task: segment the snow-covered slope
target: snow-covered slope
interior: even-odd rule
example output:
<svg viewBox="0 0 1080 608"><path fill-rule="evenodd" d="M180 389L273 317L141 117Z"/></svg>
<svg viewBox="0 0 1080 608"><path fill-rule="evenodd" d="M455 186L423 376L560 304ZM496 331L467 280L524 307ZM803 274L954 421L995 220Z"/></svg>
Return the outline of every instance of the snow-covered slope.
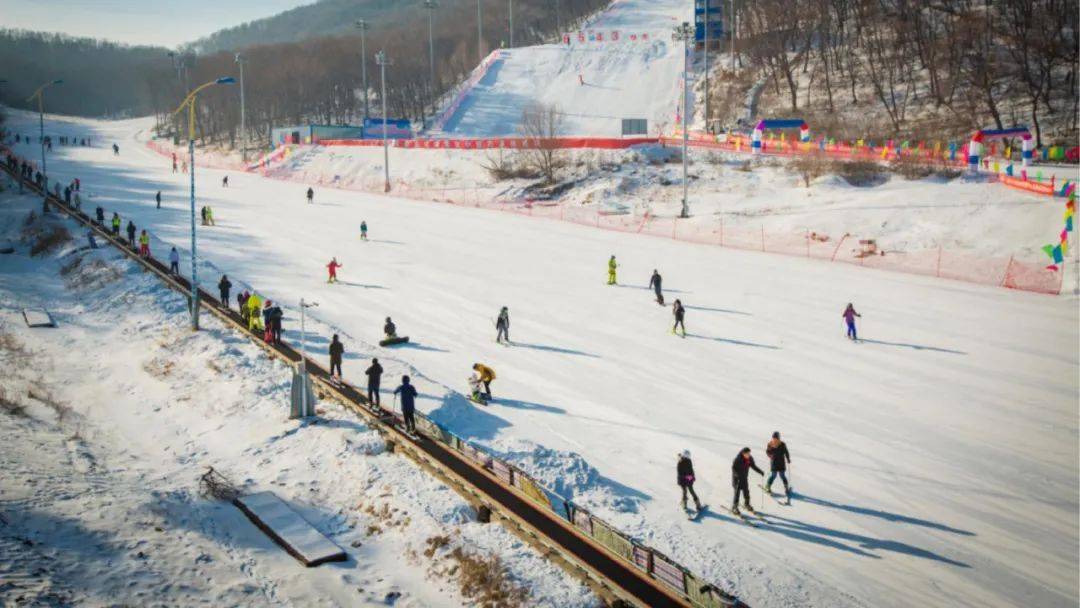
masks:
<svg viewBox="0 0 1080 608"><path fill-rule="evenodd" d="M603 34L604 41L579 42L574 37L569 45L555 44L506 49L446 123L444 134L450 136L499 136L520 134L522 111L533 103L557 105L565 116L562 135L619 136L622 118L647 118L652 133L660 122L672 125L680 93L678 79L682 64L683 51L681 43L672 43L672 28L690 17L690 3L685 0L617 0L584 29ZM615 30L621 35L618 41L609 40ZM640 37L647 33L648 41Z"/></svg>
<svg viewBox="0 0 1080 608"><path fill-rule="evenodd" d="M199 170L200 203L213 205L219 226L200 230L200 252L213 263L199 272L212 280L222 270L288 305L303 297L318 301L315 352L324 355L330 332L341 334L351 355L344 365L345 378L357 380L371 355L413 372L422 396L417 406L450 429L510 458L598 514L758 606L1076 605L1078 583L1078 322L1076 298L1044 296L786 257L715 248L567 224L317 187L314 206L304 203L305 185L233 173L228 189L220 187L221 171ZM121 156L102 149L57 148L49 164L58 177L82 176L87 205L114 209L184 250L188 238L187 175L171 175L165 161L130 140L133 123L72 123L68 128L121 142ZM730 501L729 467L739 447L751 446L758 457L773 430L783 432L792 450L797 497L791 508L765 503L771 523L754 530L718 512L694 524L682 518L674 479L675 453L693 451L700 495L715 506ZM476 408L458 393L476 361L491 364L498 373L491 407ZM663 274L668 300L679 298L688 306L687 339L670 335L671 312L655 304L645 286L654 267ZM387 315L415 342L395 351L372 347ZM862 313L859 344L844 340L840 312L849 300ZM512 348L495 345L492 319L502 305L510 306ZM339 284L327 285L323 268L333 255L344 265ZM620 286L604 285L606 260L618 255ZM372 241L359 242L360 220L367 220ZM153 209L153 192L164 191L163 209ZM296 332L292 312L285 329Z"/></svg>

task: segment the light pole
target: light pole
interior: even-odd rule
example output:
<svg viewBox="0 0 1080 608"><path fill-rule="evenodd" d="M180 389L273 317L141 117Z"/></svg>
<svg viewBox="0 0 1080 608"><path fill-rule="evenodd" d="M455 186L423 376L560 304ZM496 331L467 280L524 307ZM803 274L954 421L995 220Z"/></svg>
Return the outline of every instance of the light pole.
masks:
<svg viewBox="0 0 1080 608"><path fill-rule="evenodd" d="M301 323L300 356L300 373L302 382L301 393L301 417L310 416L308 400L308 388L309 384L306 366L306 337L305 312L307 308L318 307L318 302L307 302L302 297L300 301Z"/></svg>
<svg viewBox="0 0 1080 608"><path fill-rule="evenodd" d="M385 74L386 66L391 64L383 50L380 50L375 56L377 65L380 65L381 81L381 91L382 115L382 133L384 153L384 192L390 192L389 167L387 129L388 124L387 115Z"/></svg>
<svg viewBox="0 0 1080 608"><path fill-rule="evenodd" d="M513 39L514 35L513 18L513 0L508 0L509 6L509 47L513 48L514 44Z"/></svg>
<svg viewBox="0 0 1080 608"><path fill-rule="evenodd" d="M682 153L683 175L683 191L682 206L680 217L685 218L689 217L688 202L688 134L690 106L689 99L689 81L688 64L690 41L694 39L694 29L688 22L684 22L673 30L673 40L684 42L684 55L683 78L684 83L682 121L682 132L683 136Z"/></svg>
<svg viewBox="0 0 1080 608"><path fill-rule="evenodd" d="M27 103L36 97L38 101L39 115L39 136L41 147L41 151L42 173L44 185L43 192L43 207L44 211L48 212L48 178L46 161L45 144L43 125L44 90L50 86L64 83L62 79L58 79L42 85L27 99Z"/></svg>
<svg viewBox="0 0 1080 608"><path fill-rule="evenodd" d="M555 4L556 6L556 18L557 32L561 38L562 33L560 11L560 0L556 0Z"/></svg>
<svg viewBox="0 0 1080 608"><path fill-rule="evenodd" d="M244 142L246 131L245 96L243 69L246 59L242 57L240 53L236 53L235 58L235 62L239 65L240 85L241 117L240 142L243 161L246 161L246 149Z"/></svg>
<svg viewBox="0 0 1080 608"><path fill-rule="evenodd" d="M481 4L482 0L477 0L477 15L478 37L478 64L483 58L482 49L483 45L482 40L482 8Z"/></svg>
<svg viewBox="0 0 1080 608"><path fill-rule="evenodd" d="M189 127L190 202L191 252L191 279L190 283L191 293L191 325L193 330L199 330L199 299L197 267L197 249L195 211L196 206L195 191L195 160L194 156L195 144L195 112L197 96L202 90L211 86L222 84L232 84L236 82L233 77L221 77L214 81L208 82L198 87L189 93L174 112L174 115L180 113L185 107L188 109Z"/></svg>
<svg viewBox="0 0 1080 608"><path fill-rule="evenodd" d="M369 115L369 96L367 75L366 66L366 41L365 32L370 28L370 24L364 20L357 20L354 25L360 32L361 41L362 73L362 83L364 95L364 118L367 119Z"/></svg>
<svg viewBox="0 0 1080 608"><path fill-rule="evenodd" d="M730 0L730 6L729 25L731 53L731 68L734 73L735 67L735 44L736 30L735 25L736 21L735 14L735 0Z"/></svg>
<svg viewBox="0 0 1080 608"><path fill-rule="evenodd" d="M704 107L705 131L709 132L709 118L710 114L709 93L709 52L711 17L711 3L713 0L704 0L705 4L704 9L704 73L703 77L704 91ZM715 0L719 2L723 0Z"/></svg>
<svg viewBox="0 0 1080 608"><path fill-rule="evenodd" d="M435 94L435 73L434 58L433 35L433 18L434 10L440 5L434 0L424 0L423 7L428 11L429 31L429 46L430 88L433 98Z"/></svg>

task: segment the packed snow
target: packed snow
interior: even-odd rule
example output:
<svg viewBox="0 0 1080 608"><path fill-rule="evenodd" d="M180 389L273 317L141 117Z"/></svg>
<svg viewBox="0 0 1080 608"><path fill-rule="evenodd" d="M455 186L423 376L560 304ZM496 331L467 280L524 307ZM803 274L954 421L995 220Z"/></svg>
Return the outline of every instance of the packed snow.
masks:
<svg viewBox="0 0 1080 608"><path fill-rule="evenodd" d="M220 185L224 171L198 169L199 205L212 205L218 226L199 229L200 274L208 283L224 272L288 307L303 298L316 301L313 355L324 356L331 332L341 334L348 353L343 375L355 382L372 355L389 365L390 377L408 369L422 394L417 407L453 431L515 462L565 495L756 606L1076 605L1078 582L1078 315L1074 296L1052 297L803 259L711 247L531 218L316 186L315 204L305 203L307 185L232 172L228 189ZM165 242L186 250L189 217L186 174L172 174L167 160L139 144L134 136L147 122L49 122L47 130L92 134L97 148L56 148L48 162L54 178L82 178L85 209L100 205L154 232L158 256ZM792 451L795 501L781 507L754 489L752 499L772 521L754 530L715 509L697 523L683 518L674 481L675 454L692 450L702 499L717 507L731 503L730 462L745 444L764 465L763 446L774 429L782 432ZM495 368L494 403L483 409L461 396L472 364L480 360ZM671 311L654 303L646 285L654 267L663 275L668 303L679 297L687 307L687 338L670 335ZM392 350L373 346L388 315L414 343ZM493 319L502 305L510 307L512 347L495 344ZM848 301L861 313L858 344L844 339L840 313ZM333 255L343 264L338 285L325 283L325 265ZM607 258L619 259L619 286L605 286ZM296 340L294 311L286 322L287 338ZM370 242L358 239L361 220L370 227ZM164 191L163 209L154 209L153 194ZM31 157L38 149L25 144L15 149ZM103 146L119 141L119 157Z"/></svg>

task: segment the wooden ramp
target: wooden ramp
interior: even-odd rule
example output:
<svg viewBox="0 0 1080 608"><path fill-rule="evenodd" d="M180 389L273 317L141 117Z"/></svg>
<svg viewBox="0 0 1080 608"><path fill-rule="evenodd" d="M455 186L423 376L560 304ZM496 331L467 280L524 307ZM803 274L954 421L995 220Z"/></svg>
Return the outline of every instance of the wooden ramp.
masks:
<svg viewBox="0 0 1080 608"><path fill-rule="evenodd" d="M332 561L344 561L348 558L345 552L319 532L273 493L266 491L237 498L234 502L248 517L252 522L308 568Z"/></svg>
<svg viewBox="0 0 1080 608"><path fill-rule="evenodd" d="M40 327L56 327L55 322L49 313L45 309L35 308L25 308L22 312L24 319L28 326L33 328Z"/></svg>

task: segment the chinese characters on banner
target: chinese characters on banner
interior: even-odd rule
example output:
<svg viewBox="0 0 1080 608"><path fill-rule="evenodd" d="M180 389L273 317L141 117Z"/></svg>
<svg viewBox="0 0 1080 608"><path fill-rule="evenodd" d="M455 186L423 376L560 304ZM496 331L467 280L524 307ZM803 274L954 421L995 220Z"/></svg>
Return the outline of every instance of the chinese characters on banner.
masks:
<svg viewBox="0 0 1080 608"><path fill-rule="evenodd" d="M650 34L645 32L640 33L636 32L627 34L617 30L606 31L594 30L588 30L584 31L579 31L573 34L564 34L562 38L563 44L569 46L572 40L576 40L577 43L588 43L593 42L597 43L614 42L649 42L650 38Z"/></svg>

